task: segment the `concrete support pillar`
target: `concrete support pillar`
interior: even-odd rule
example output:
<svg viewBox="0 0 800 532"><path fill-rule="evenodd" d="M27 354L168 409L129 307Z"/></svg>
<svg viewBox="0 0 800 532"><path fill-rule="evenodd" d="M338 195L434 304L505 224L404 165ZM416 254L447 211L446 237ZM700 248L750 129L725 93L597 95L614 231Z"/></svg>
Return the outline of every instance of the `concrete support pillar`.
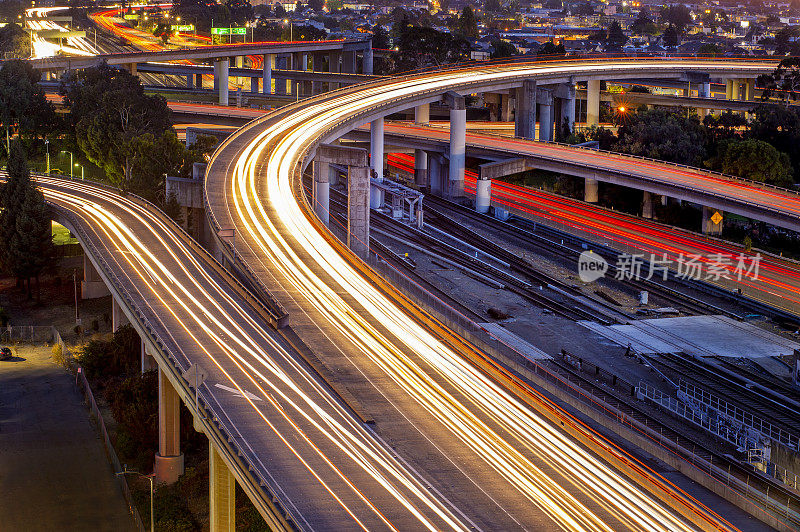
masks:
<svg viewBox="0 0 800 532"><path fill-rule="evenodd" d="M551 90L537 90L537 100L539 119L539 140L549 142L553 140L553 122L554 118L553 109L553 99Z"/></svg>
<svg viewBox="0 0 800 532"><path fill-rule="evenodd" d="M428 163L428 182L430 193L438 196L442 196L442 156L436 153L427 153Z"/></svg>
<svg viewBox="0 0 800 532"><path fill-rule="evenodd" d="M598 203L598 181L594 179L585 178L585 184L584 201L590 203Z"/></svg>
<svg viewBox="0 0 800 532"><path fill-rule="evenodd" d="M121 307L115 298L112 297L112 331L116 332L119 328L125 325L130 323L127 316L124 313Z"/></svg>
<svg viewBox="0 0 800 532"><path fill-rule="evenodd" d="M488 212L491 204L491 179L478 179L476 182L476 192L475 207L477 212L484 214Z"/></svg>
<svg viewBox="0 0 800 532"><path fill-rule="evenodd" d="M353 51L343 51L342 54L342 72L352 74L356 73L356 53Z"/></svg>
<svg viewBox="0 0 800 532"><path fill-rule="evenodd" d="M110 292L94 266L85 254L84 257L84 278L81 284L81 299L90 299L102 297L110 295Z"/></svg>
<svg viewBox="0 0 800 532"><path fill-rule="evenodd" d="M600 111L600 87L601 83L600 80L588 80L587 85L587 126L595 126L599 125Z"/></svg>
<svg viewBox="0 0 800 532"><path fill-rule="evenodd" d="M209 532L235 532L235 502L236 480L213 443L209 440Z"/></svg>
<svg viewBox="0 0 800 532"><path fill-rule="evenodd" d="M371 122L370 127L370 166L373 171L373 175L378 182L383 181L384 142L384 119L380 118ZM375 187L371 187L370 200L370 207L376 209L382 207L383 203L383 191Z"/></svg>
<svg viewBox="0 0 800 532"><path fill-rule="evenodd" d="M516 89L515 116L515 136L531 140L535 139L536 107L536 81L532 80L525 80L522 87Z"/></svg>
<svg viewBox="0 0 800 532"><path fill-rule="evenodd" d="M456 198L464 195L465 157L466 131L466 110L463 98L457 102L450 111L449 181L448 186L448 196Z"/></svg>
<svg viewBox="0 0 800 532"><path fill-rule="evenodd" d="M500 94L500 121L507 122L511 121L512 111L513 109L512 104L512 100L509 94Z"/></svg>
<svg viewBox="0 0 800 532"><path fill-rule="evenodd" d="M262 76L262 90L263 94L272 94L272 70L275 65L275 54L265 54L263 57L263 62L262 67L263 71Z"/></svg>
<svg viewBox="0 0 800 532"><path fill-rule="evenodd" d="M259 77L251 77L250 80L250 92L254 93L258 93L259 91Z"/></svg>
<svg viewBox="0 0 800 532"><path fill-rule="evenodd" d="M203 79L202 74L195 74L195 88L198 89L202 89L203 87Z"/></svg>
<svg viewBox="0 0 800 532"><path fill-rule="evenodd" d="M244 56L235 56L234 59L234 64L235 68L244 68ZM238 85L243 85L243 79L240 75L235 77L237 87Z"/></svg>
<svg viewBox="0 0 800 532"><path fill-rule="evenodd" d="M369 254L369 228L370 206L370 167L348 166L348 247L358 256L366 260Z"/></svg>
<svg viewBox="0 0 800 532"><path fill-rule="evenodd" d="M342 53L339 51L334 50L329 53L329 72L334 73L340 73L341 71L340 63ZM334 90L339 88L339 82L329 82L329 90Z"/></svg>
<svg viewBox="0 0 800 532"><path fill-rule="evenodd" d="M736 100L741 99L741 94L740 90L741 84L741 79L733 79L731 87L731 99Z"/></svg>
<svg viewBox="0 0 800 532"><path fill-rule="evenodd" d="M137 74L137 63L129 63L125 65L125 68L131 75L136 76Z"/></svg>
<svg viewBox="0 0 800 532"><path fill-rule="evenodd" d="M566 122L570 132L574 132L575 115L576 107L576 98L574 94L574 87L573 90L573 96L569 98L562 99L562 121ZM558 127L561 128L562 124L559 124Z"/></svg>
<svg viewBox="0 0 800 532"><path fill-rule="evenodd" d="M363 73L369 75L373 74L373 55L372 44L370 40L369 47L364 49L363 56L363 60L362 65Z"/></svg>
<svg viewBox="0 0 800 532"><path fill-rule="evenodd" d="M414 159L414 176L416 185L423 187L428 185L428 178L427 174L428 168L428 159L427 154L424 150L416 149ZM428 125L430 117L430 108L428 103L415 107L415 124L420 125Z"/></svg>
<svg viewBox="0 0 800 532"><path fill-rule="evenodd" d="M184 473L184 457L180 450L180 397L163 370L159 370L159 450L155 457L154 475L157 482L172 484Z"/></svg>
<svg viewBox="0 0 800 532"><path fill-rule="evenodd" d="M653 219L653 206L651 193L647 191L643 191L642 213L642 217L646 219Z"/></svg>
<svg viewBox="0 0 800 532"><path fill-rule="evenodd" d="M702 208L702 233L710 235L718 235L722 233L723 223L720 218L719 223L715 223L713 219L715 213L720 211L716 209L704 206Z"/></svg>
<svg viewBox="0 0 800 532"><path fill-rule="evenodd" d="M709 81L698 84L698 98L711 98L711 92L710 83ZM705 108L698 108L697 111L698 116L702 118L707 115L709 110Z"/></svg>
<svg viewBox="0 0 800 532"><path fill-rule="evenodd" d="M274 84L274 94L279 95L286 95L286 90L287 84L285 79L275 79ZM281 56L277 56L275 66L276 69L285 69L286 63L285 57Z"/></svg>
<svg viewBox="0 0 800 532"><path fill-rule="evenodd" d="M744 99L751 101L755 100L755 79L750 78L745 80L745 85L746 95Z"/></svg>
<svg viewBox="0 0 800 532"><path fill-rule="evenodd" d="M223 59L215 61L214 66L215 88L218 92L219 97L218 101L220 105L228 106L229 100L229 58L223 58Z"/></svg>
<svg viewBox="0 0 800 532"><path fill-rule="evenodd" d="M314 161L313 173L312 198L314 210L320 220L327 226L329 222L329 189L330 163L324 162Z"/></svg>
<svg viewBox="0 0 800 532"><path fill-rule="evenodd" d="M186 88L190 90L194 88L194 82L193 75L191 74L187 74L186 77Z"/></svg>

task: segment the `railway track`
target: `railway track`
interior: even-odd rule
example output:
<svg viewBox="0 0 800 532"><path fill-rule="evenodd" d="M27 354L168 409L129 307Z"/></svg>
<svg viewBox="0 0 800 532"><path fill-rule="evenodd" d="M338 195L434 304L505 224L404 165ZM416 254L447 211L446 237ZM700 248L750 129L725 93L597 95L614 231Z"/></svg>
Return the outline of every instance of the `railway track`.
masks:
<svg viewBox="0 0 800 532"><path fill-rule="evenodd" d="M586 248L587 243L571 235L565 234L540 224L514 216L504 222L487 215L480 214L463 206L435 196L425 196L427 215L438 212L448 216L457 216L491 229L493 233L501 234L520 243L525 247L542 251L550 255L555 255L569 262L577 264L578 257ZM738 320L743 318L730 311L699 299L680 290L653 280L618 279L617 281L630 288L637 291L645 290L667 303L689 314L723 314ZM608 261L610 277L615 277L617 254L592 245L592 249Z"/></svg>
<svg viewBox="0 0 800 532"><path fill-rule="evenodd" d="M800 404L791 398L761 386L756 387L753 382L743 377L737 377L733 372L722 372L719 367L691 357L667 353L656 356L646 356L650 361L666 374L694 385L754 416L758 417L780 429L800 438Z"/></svg>
<svg viewBox="0 0 800 532"><path fill-rule="evenodd" d="M680 421L663 414L656 415L649 411L648 406L632 396L632 385L618 381L616 385L603 383L586 375L563 360L554 359L547 364L545 372L539 372L569 391L576 397L600 410L605 409L607 414L612 415L607 407L616 410L623 417L617 420L625 423L625 418L632 419L652 430L661 441L660 445L688 462L695 464L701 463L697 458L714 465L754 490L752 495L745 489L745 495L764 504L764 495L759 496L754 493L766 494L775 501L771 507L779 514L778 503L786 509L784 517L788 519L800 511L800 492L757 470L751 465L733 456L736 452L728 443L721 440L714 446L693 434ZM732 486L727 478L712 470L703 471ZM800 522L795 522L800 528Z"/></svg>

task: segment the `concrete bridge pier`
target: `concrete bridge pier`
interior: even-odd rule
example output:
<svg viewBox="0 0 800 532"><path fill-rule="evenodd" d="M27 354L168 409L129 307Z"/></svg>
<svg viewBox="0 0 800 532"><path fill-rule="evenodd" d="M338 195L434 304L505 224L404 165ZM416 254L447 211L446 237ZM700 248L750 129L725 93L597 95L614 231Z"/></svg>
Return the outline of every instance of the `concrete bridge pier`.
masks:
<svg viewBox="0 0 800 532"><path fill-rule="evenodd" d="M536 122L536 80L524 80L522 87L516 88L515 109L515 136L522 138L533 140L535 139Z"/></svg>
<svg viewBox="0 0 800 532"><path fill-rule="evenodd" d="M334 50L329 53L328 68L329 72L334 73L340 73L341 71L340 63L341 59L341 52ZM328 86L328 90L335 90L339 88L339 82L329 82Z"/></svg>
<svg viewBox="0 0 800 532"><path fill-rule="evenodd" d="M570 132L574 130L576 92L574 83L569 82L559 85L555 94L558 98L558 103L555 124L556 131L558 131L560 135L564 126L568 127Z"/></svg>
<svg viewBox="0 0 800 532"><path fill-rule="evenodd" d="M710 82L706 81L698 84L698 97L703 98L711 98L711 93ZM709 110L704 108L698 108L696 112L701 119L709 114Z"/></svg>
<svg viewBox="0 0 800 532"><path fill-rule="evenodd" d="M375 180L379 182L383 181L384 142L384 118L378 118L370 123L370 146L371 150L370 159L370 166L372 169ZM370 198L370 207L375 209L382 208L384 201L384 191L376 187L371 187Z"/></svg>
<svg viewBox="0 0 800 532"><path fill-rule="evenodd" d="M447 195L453 198L463 197L464 193L464 184L466 149L466 109L464 97L449 91L444 98L450 109L450 130L449 165Z"/></svg>
<svg viewBox="0 0 800 532"><path fill-rule="evenodd" d="M124 313L121 307L116 298L112 297L112 331L115 332L121 327L125 325L130 323L127 316Z"/></svg>
<svg viewBox="0 0 800 532"><path fill-rule="evenodd" d="M373 75L373 56L372 41L369 41L368 46L363 50L362 69L364 74Z"/></svg>
<svg viewBox="0 0 800 532"><path fill-rule="evenodd" d="M476 182L476 195L475 204L476 212L483 214L487 213L489 211L491 204L491 179L479 178Z"/></svg>
<svg viewBox="0 0 800 532"><path fill-rule="evenodd" d="M314 211L323 224L329 225L329 186L330 165L328 162L316 160L313 164L313 172L312 199Z"/></svg>
<svg viewBox="0 0 800 532"><path fill-rule="evenodd" d="M652 197L651 193L647 191L643 191L642 212L642 217L646 219L653 219L653 206Z"/></svg>
<svg viewBox="0 0 800 532"><path fill-rule="evenodd" d="M159 370L159 450L155 457L154 472L156 482L170 484L175 482L184 473L184 457L180 450L180 397L163 370Z"/></svg>
<svg viewBox="0 0 800 532"><path fill-rule="evenodd" d="M84 257L84 264L83 268L84 278L81 284L81 299L90 299L103 297L111 294L105 283L100 276L93 264L85 254Z"/></svg>
<svg viewBox="0 0 800 532"><path fill-rule="evenodd" d="M599 125L600 109L600 94L601 80L590 80L587 81L587 104L586 109L587 115L586 122L587 126L595 126Z"/></svg>
<svg viewBox="0 0 800 532"><path fill-rule="evenodd" d="M214 87L217 92L219 97L218 100L219 104L226 106L229 104L229 58L223 58L214 62Z"/></svg>
<svg viewBox="0 0 800 532"><path fill-rule="evenodd" d="M209 441L209 528L210 532L235 532L235 501L236 481L234 476L211 441Z"/></svg>
<svg viewBox="0 0 800 532"><path fill-rule="evenodd" d="M500 96L500 106L499 115L500 121L506 122L510 122L512 118L513 106L513 100L508 93L501 93Z"/></svg>
<svg viewBox="0 0 800 532"><path fill-rule="evenodd" d="M598 203L598 181L594 179L586 178L584 185L584 201L590 203Z"/></svg>
<svg viewBox="0 0 800 532"><path fill-rule="evenodd" d="M272 94L272 71L275 65L275 54L263 54L262 71L262 94Z"/></svg>
<svg viewBox="0 0 800 532"><path fill-rule="evenodd" d="M356 51L342 51L342 72L352 74L356 73Z"/></svg>
<svg viewBox="0 0 800 532"><path fill-rule="evenodd" d="M324 55L320 53L314 53L312 56L312 72L324 72ZM321 81L312 81L312 95L320 94L323 92L322 83Z"/></svg>
<svg viewBox="0 0 800 532"><path fill-rule="evenodd" d="M287 87L286 80L282 79L274 79L274 94L279 95L286 95L286 91ZM280 56L276 56L275 61L274 68L279 69L285 69L286 62L286 58L281 55Z"/></svg>
<svg viewBox="0 0 800 532"><path fill-rule="evenodd" d="M369 254L369 227L371 186L370 181L371 168L365 167L348 166L348 216L347 239L348 247L359 257L366 260Z"/></svg>
<svg viewBox="0 0 800 532"><path fill-rule="evenodd" d="M421 149L415 149L414 154L414 178L416 186L424 187L428 185L428 160L427 153ZM415 107L415 124L420 125L428 125L430 117L430 108L428 103Z"/></svg>
<svg viewBox="0 0 800 532"><path fill-rule="evenodd" d="M190 90L194 88L194 75L190 74L186 74L186 88Z"/></svg>
<svg viewBox="0 0 800 532"><path fill-rule="evenodd" d="M431 194L439 196L443 195L442 185L443 163L443 157L437 153L431 153L427 153L428 165L428 188Z"/></svg>
<svg viewBox="0 0 800 532"><path fill-rule="evenodd" d="M719 210L706 206L702 206L702 233L709 235L721 235L724 222L720 218L719 223L715 223L713 219L714 214Z"/></svg>
<svg viewBox="0 0 800 532"><path fill-rule="evenodd" d="M142 374L149 370L158 369L158 366L155 358L152 354L148 352L145 342L141 341L141 372Z"/></svg>
<svg viewBox="0 0 800 532"><path fill-rule="evenodd" d="M553 95L551 90L546 89L542 89L536 91L537 105L539 112L539 141L551 142L553 139Z"/></svg>

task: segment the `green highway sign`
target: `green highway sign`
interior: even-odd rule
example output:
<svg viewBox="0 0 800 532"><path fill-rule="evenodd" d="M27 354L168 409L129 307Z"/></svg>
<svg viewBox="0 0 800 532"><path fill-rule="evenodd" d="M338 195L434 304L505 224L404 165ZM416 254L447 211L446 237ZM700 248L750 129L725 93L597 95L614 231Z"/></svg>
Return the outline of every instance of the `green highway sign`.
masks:
<svg viewBox="0 0 800 532"><path fill-rule="evenodd" d="M245 35L247 30L248 29L244 27L240 28L234 27L211 27L211 33L215 35Z"/></svg>
<svg viewBox="0 0 800 532"><path fill-rule="evenodd" d="M191 25L172 25L170 26L171 30L178 32L189 32L194 31L194 25L189 24Z"/></svg>

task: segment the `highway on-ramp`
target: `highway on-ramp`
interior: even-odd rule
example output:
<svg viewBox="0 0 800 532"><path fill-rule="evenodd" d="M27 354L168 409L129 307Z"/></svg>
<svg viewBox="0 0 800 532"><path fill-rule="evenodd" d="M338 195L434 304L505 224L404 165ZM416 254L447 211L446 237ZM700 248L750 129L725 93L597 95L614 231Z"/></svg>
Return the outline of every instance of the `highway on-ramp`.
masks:
<svg viewBox="0 0 800 532"><path fill-rule="evenodd" d="M371 382L379 382L384 400L399 401L427 439L446 442L456 439L461 457L457 465L482 479L493 473L501 481L483 484L483 490L518 527L545 516L554 526L580 530L646 529L675 530L687 527L677 512L703 528L728 528L713 512L652 475L638 486L566 435L558 423L576 430L578 422L527 388L519 394L519 384L477 362L475 351L440 324L434 322L344 248L314 216L301 189L302 171L315 147L380 116L439 99L449 89L465 94L511 86L521 80L537 76L549 80L581 75L634 76L665 69L686 70L697 68L759 72L773 68L762 63L631 61L504 65L436 72L348 88L292 104L246 126L224 142L213 157L206 175L207 210L213 227L235 229L239 243L236 252L259 279L287 308L298 334L331 363L354 366ZM540 415L534 408L548 410L550 415ZM594 451L604 448L597 438ZM477 504L472 508L485 519Z"/></svg>

